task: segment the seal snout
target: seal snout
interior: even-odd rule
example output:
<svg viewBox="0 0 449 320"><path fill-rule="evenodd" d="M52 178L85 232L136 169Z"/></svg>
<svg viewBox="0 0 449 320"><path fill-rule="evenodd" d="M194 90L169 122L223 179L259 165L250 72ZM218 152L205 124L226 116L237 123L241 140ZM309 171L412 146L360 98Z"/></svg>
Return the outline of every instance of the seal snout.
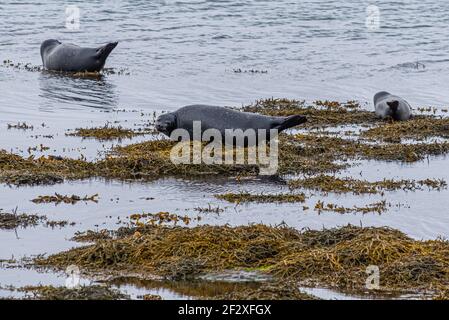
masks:
<svg viewBox="0 0 449 320"><path fill-rule="evenodd" d="M110 46L111 48L111 52L118 44L118 42L112 42L114 43L110 43L106 46Z"/></svg>
<svg viewBox="0 0 449 320"><path fill-rule="evenodd" d="M161 122L156 122L155 128L160 132L163 132L167 130L168 126L165 124Z"/></svg>

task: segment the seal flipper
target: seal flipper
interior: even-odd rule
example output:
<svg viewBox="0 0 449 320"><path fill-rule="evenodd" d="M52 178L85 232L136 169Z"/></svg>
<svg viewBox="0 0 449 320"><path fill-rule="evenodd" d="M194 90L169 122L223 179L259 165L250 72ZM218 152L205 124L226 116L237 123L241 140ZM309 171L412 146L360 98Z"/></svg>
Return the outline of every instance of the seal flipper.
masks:
<svg viewBox="0 0 449 320"><path fill-rule="evenodd" d="M103 59L105 61L106 59L112 51L118 44L118 42L112 42L114 43L109 43L97 49L96 50L96 54L95 54L99 59Z"/></svg>
<svg viewBox="0 0 449 320"><path fill-rule="evenodd" d="M287 117L282 120L281 119L281 123L274 125L272 129L276 129L280 132L287 129L301 124L307 122L307 118L305 116L297 115L293 115L288 117Z"/></svg>

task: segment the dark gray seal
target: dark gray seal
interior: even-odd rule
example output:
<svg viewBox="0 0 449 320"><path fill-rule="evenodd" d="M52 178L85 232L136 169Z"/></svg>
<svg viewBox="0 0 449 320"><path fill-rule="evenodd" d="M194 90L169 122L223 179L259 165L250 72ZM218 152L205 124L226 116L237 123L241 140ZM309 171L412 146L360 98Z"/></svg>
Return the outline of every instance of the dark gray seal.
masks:
<svg viewBox="0 0 449 320"><path fill-rule="evenodd" d="M117 46L118 42L110 43L107 44L98 48L85 48L70 44L64 44L56 40L53 39L49 40L45 40L42 44L40 50L44 68L55 71L74 72L99 72L104 66L107 58L114 48Z"/></svg>
<svg viewBox="0 0 449 320"><path fill-rule="evenodd" d="M377 93L374 97L374 102L376 115L383 119L390 117L397 121L404 121L410 119L411 115L411 108L408 102L402 98L391 94L387 92L383 91Z"/></svg>
<svg viewBox="0 0 449 320"><path fill-rule="evenodd" d="M279 132L306 122L306 117L299 115L294 115L286 117L281 117L267 116L253 113L243 112L222 107L203 105L189 105L181 108L174 112L165 114L159 116L156 122L156 129L168 136L176 129L181 128L188 131L192 140L194 139L193 134L193 121L201 121L201 134L208 129L216 129L220 131L223 140L225 140L226 134L226 129L240 129L244 131L248 129L252 129L256 130L265 129L267 133L266 139L270 139L269 133L270 129L277 129Z"/></svg>

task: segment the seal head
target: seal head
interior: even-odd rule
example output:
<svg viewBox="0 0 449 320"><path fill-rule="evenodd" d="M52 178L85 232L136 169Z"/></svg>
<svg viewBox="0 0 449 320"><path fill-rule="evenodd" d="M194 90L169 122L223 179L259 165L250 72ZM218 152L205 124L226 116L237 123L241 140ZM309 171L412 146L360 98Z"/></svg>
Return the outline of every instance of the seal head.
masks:
<svg viewBox="0 0 449 320"><path fill-rule="evenodd" d="M383 91L376 93L374 96L374 104L376 105L379 100L387 96L391 95L390 93L385 91Z"/></svg>
<svg viewBox="0 0 449 320"><path fill-rule="evenodd" d="M53 39L48 39L50 40L46 40L41 44L40 51L42 59L50 50L51 50L62 43L57 40ZM44 64L44 61L43 62Z"/></svg>
<svg viewBox="0 0 449 320"><path fill-rule="evenodd" d="M167 135L168 137L177 127L177 118L176 114L172 113L165 113L167 114L163 114L157 118L155 127L158 131Z"/></svg>

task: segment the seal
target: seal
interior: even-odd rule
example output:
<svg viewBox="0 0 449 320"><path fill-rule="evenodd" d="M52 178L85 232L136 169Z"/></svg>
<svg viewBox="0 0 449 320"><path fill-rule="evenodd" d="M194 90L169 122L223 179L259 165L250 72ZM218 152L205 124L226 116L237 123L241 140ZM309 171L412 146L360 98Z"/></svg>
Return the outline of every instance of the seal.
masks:
<svg viewBox="0 0 449 320"><path fill-rule="evenodd" d="M43 42L40 49L43 65L48 70L70 72L99 72L104 67L106 60L114 48L117 46L118 42L110 43L107 44L98 48L85 48L70 44L63 44L57 40L51 39Z"/></svg>
<svg viewBox="0 0 449 320"><path fill-rule="evenodd" d="M258 130L265 129L267 134L264 139L270 140L270 129L277 129L279 132L306 122L306 117L299 115L294 115L286 117L277 117L239 111L217 106L201 105L190 105L181 108L174 112L163 114L156 119L156 129L169 137L173 131L180 128L187 130L190 136L191 140L196 140L193 133L193 121L201 121L201 136L207 129L215 129L219 131L224 142L226 137L230 132L226 130L236 130L240 129L244 131L251 129L255 130L257 135Z"/></svg>
<svg viewBox="0 0 449 320"><path fill-rule="evenodd" d="M411 112L411 108L408 102L402 98L391 94L384 91L382 91L375 94L374 99L375 111L377 116L383 119L390 117L397 121L404 121L410 119L412 114Z"/></svg>

